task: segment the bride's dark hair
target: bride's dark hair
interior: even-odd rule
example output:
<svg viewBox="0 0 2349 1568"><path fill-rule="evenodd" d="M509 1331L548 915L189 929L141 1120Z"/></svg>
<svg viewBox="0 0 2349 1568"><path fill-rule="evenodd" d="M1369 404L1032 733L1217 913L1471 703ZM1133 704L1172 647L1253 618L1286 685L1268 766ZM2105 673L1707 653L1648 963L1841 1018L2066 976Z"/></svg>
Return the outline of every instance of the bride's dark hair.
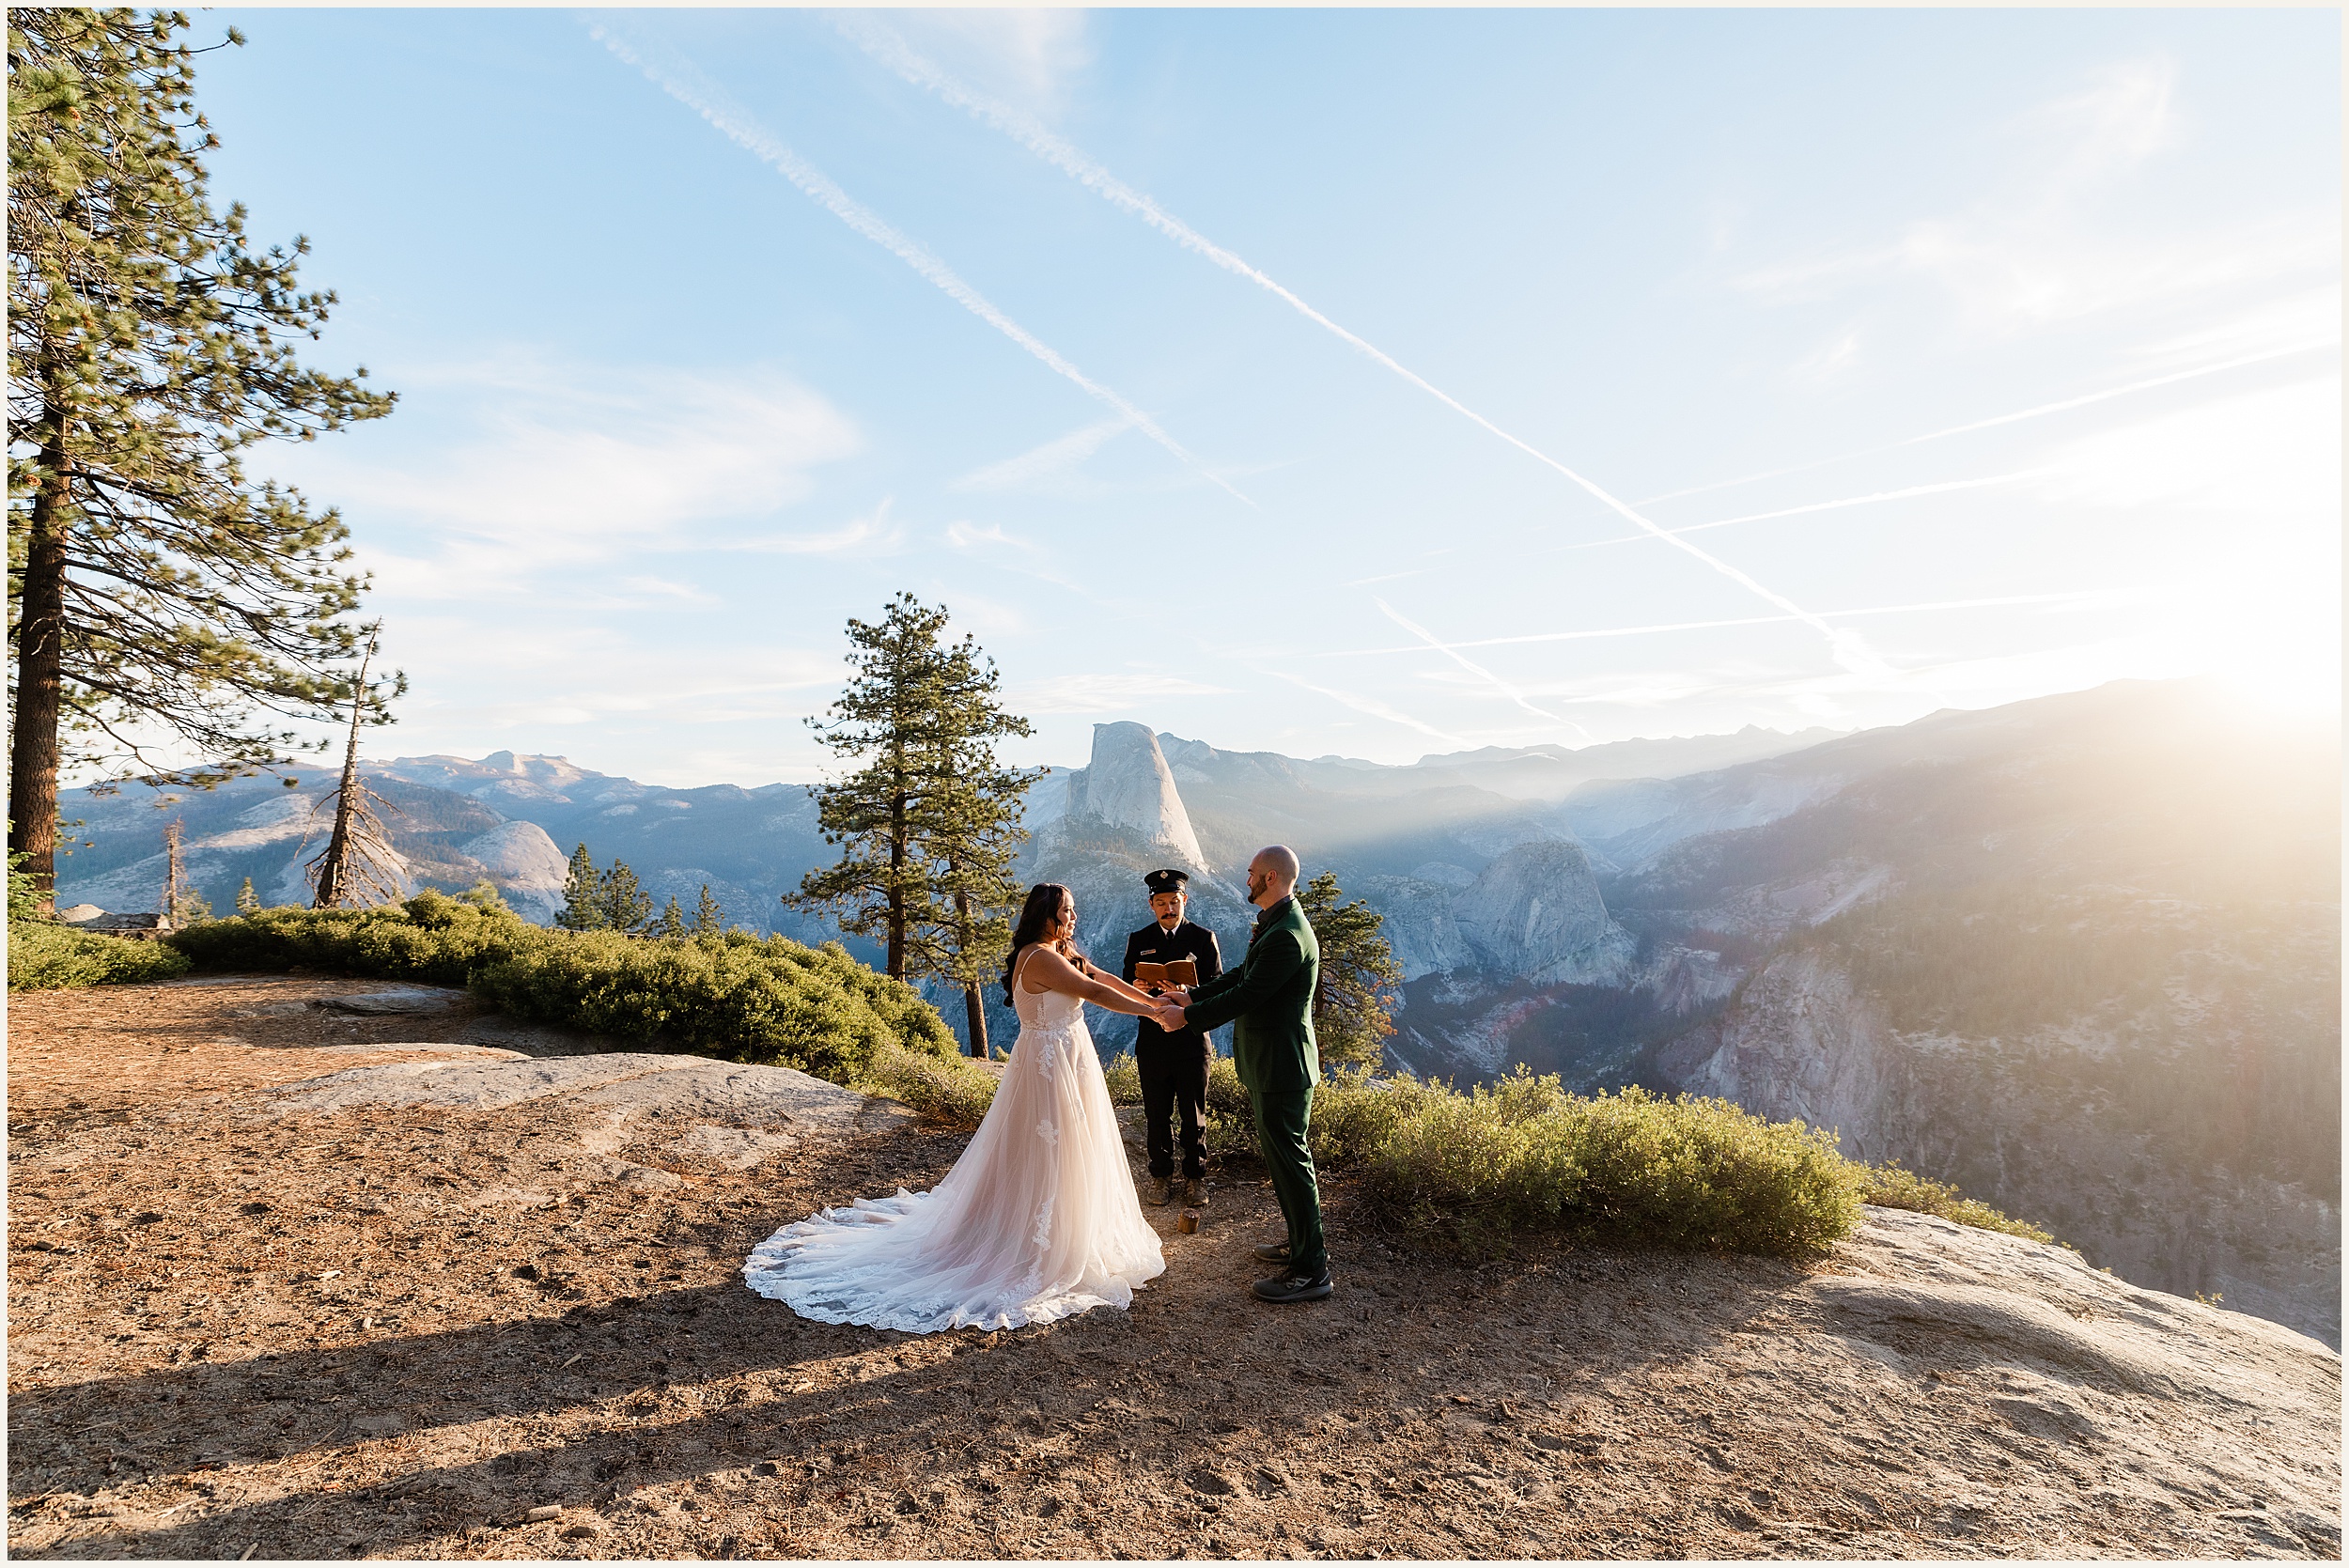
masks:
<svg viewBox="0 0 2349 1568"><path fill-rule="evenodd" d="M1016 1006L1012 979L1024 947L1047 939L1058 926L1063 911L1073 899L1069 889L1063 884L1040 883L1031 888L1016 925L1003 977L1004 1004ZM1090 972L1082 955L1072 950L1071 957L1081 972Z"/></svg>

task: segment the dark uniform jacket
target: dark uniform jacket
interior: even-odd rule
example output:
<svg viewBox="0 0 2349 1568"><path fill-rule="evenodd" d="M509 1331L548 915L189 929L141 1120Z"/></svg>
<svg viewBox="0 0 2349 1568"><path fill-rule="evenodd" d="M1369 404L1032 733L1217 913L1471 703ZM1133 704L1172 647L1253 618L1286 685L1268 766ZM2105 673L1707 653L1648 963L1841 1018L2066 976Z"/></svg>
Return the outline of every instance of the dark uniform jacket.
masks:
<svg viewBox="0 0 2349 1568"><path fill-rule="evenodd" d="M1194 961L1202 986L1223 972L1217 939L1212 931L1186 919L1170 935L1155 921L1128 936L1121 976L1128 984L1134 983L1137 966L1141 962L1164 963L1187 956ZM1136 1054L1168 1042L1194 1048L1205 1042L1205 1030L1188 1030L1170 1036L1149 1018L1138 1019Z"/></svg>
<svg viewBox="0 0 2349 1568"><path fill-rule="evenodd" d="M1261 1094L1310 1091L1318 1079L1319 1066L1312 1017L1319 969L1318 940L1293 895L1258 916L1242 966L1213 985L1204 983L1192 994L1185 1017L1193 1028L1209 1029L1236 1019L1233 1060L1243 1086Z"/></svg>

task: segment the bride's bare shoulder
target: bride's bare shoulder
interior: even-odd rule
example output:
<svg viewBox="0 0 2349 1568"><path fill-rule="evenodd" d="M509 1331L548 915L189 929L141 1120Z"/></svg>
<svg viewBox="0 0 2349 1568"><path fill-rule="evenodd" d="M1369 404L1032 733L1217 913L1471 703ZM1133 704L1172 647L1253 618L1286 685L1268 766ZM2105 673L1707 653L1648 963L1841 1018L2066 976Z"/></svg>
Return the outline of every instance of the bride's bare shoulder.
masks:
<svg viewBox="0 0 2349 1568"><path fill-rule="evenodd" d="M1076 978L1078 972L1069 960L1053 948L1037 943L1022 955L1019 966L1019 988L1032 996L1046 994L1063 988L1051 982Z"/></svg>

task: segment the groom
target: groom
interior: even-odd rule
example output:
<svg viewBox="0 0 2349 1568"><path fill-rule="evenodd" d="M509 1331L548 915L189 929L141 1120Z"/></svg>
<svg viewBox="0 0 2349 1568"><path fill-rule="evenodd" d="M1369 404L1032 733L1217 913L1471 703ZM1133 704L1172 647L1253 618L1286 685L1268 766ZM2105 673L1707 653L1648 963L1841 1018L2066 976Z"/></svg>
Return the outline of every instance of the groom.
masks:
<svg viewBox="0 0 2349 1568"><path fill-rule="evenodd" d="M1293 895L1300 863L1291 848L1275 845L1258 851L1248 869L1248 897L1262 911L1252 928L1247 954L1240 967L1190 992L1174 990L1156 1018L1166 1031L1207 1030L1235 1019L1233 1063L1250 1096L1258 1139L1287 1227L1287 1240L1256 1247L1258 1259L1287 1265L1281 1276L1256 1282L1254 1295L1269 1302L1299 1302L1330 1296L1333 1288L1324 1237L1316 1178L1308 1142L1312 1097L1319 1068L1312 1018L1319 969L1318 940Z"/></svg>

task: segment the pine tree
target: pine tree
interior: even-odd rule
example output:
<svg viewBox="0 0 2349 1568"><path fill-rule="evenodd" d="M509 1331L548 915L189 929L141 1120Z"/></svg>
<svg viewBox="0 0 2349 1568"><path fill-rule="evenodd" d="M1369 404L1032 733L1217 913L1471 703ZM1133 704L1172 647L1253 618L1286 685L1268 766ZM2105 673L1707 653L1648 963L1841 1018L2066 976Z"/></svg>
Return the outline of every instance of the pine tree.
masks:
<svg viewBox="0 0 2349 1568"><path fill-rule="evenodd" d="M1299 908L1314 930L1320 953L1319 981L1314 1009L1314 1032L1324 1062L1375 1067L1383 1059L1385 1038L1392 1032L1391 993L1404 977L1381 931L1383 917L1360 901L1341 906L1342 892L1333 873L1323 872L1298 891Z"/></svg>
<svg viewBox="0 0 2349 1568"><path fill-rule="evenodd" d="M601 875L599 899L601 928L614 929L630 935L642 934L652 920L654 909L650 895L643 892L635 875L626 863L615 859L610 870Z"/></svg>
<svg viewBox="0 0 2349 1568"><path fill-rule="evenodd" d="M243 880L235 901L235 907L240 917L257 913L263 906L254 887L251 877L247 876Z"/></svg>
<svg viewBox="0 0 2349 1568"><path fill-rule="evenodd" d="M687 935L687 924L677 899L671 894L652 928L651 934L665 939L678 939Z"/></svg>
<svg viewBox="0 0 2349 1568"><path fill-rule="evenodd" d="M833 911L844 932L880 936L890 976L943 978L964 992L973 1048L985 1048L982 983L1008 938L1007 910L1017 893L1007 872L1020 842L1020 796L1037 775L999 767L991 746L996 737L1032 734L1029 723L997 706L998 674L972 639L941 644L949 614L905 592L890 602L878 625L848 620L851 676L825 720L809 721L834 753L864 765L836 783L812 786L826 841L845 848L836 865L807 874L787 906Z"/></svg>
<svg viewBox="0 0 2349 1568"><path fill-rule="evenodd" d="M294 737L256 715L326 719L357 690L345 670L358 644L345 615L356 607L366 578L349 567L345 527L332 509L315 514L299 492L248 476L239 453L264 438L305 439L391 411L393 396L298 365L292 339L317 335L334 294L300 291L295 275L307 241L259 250L247 239L242 207L214 212L200 155L218 145L193 101L194 58L183 12L15 8L8 11L9 644L12 660L11 839L45 896L54 885L58 774L66 767L125 761L163 780L207 783L278 761ZM167 738L191 743L200 768L158 767L153 749ZM384 693L365 698L371 722L386 717Z"/></svg>
<svg viewBox="0 0 2349 1568"><path fill-rule="evenodd" d="M589 930L602 928L606 924L602 900L601 878L584 844L581 843L568 862L568 875L565 887L565 903L554 923L558 928L569 930Z"/></svg>
<svg viewBox="0 0 2349 1568"><path fill-rule="evenodd" d="M696 908L691 923L691 933L696 936L713 936L722 934L723 927L723 910L719 901L715 899L708 885L705 882L701 887Z"/></svg>

